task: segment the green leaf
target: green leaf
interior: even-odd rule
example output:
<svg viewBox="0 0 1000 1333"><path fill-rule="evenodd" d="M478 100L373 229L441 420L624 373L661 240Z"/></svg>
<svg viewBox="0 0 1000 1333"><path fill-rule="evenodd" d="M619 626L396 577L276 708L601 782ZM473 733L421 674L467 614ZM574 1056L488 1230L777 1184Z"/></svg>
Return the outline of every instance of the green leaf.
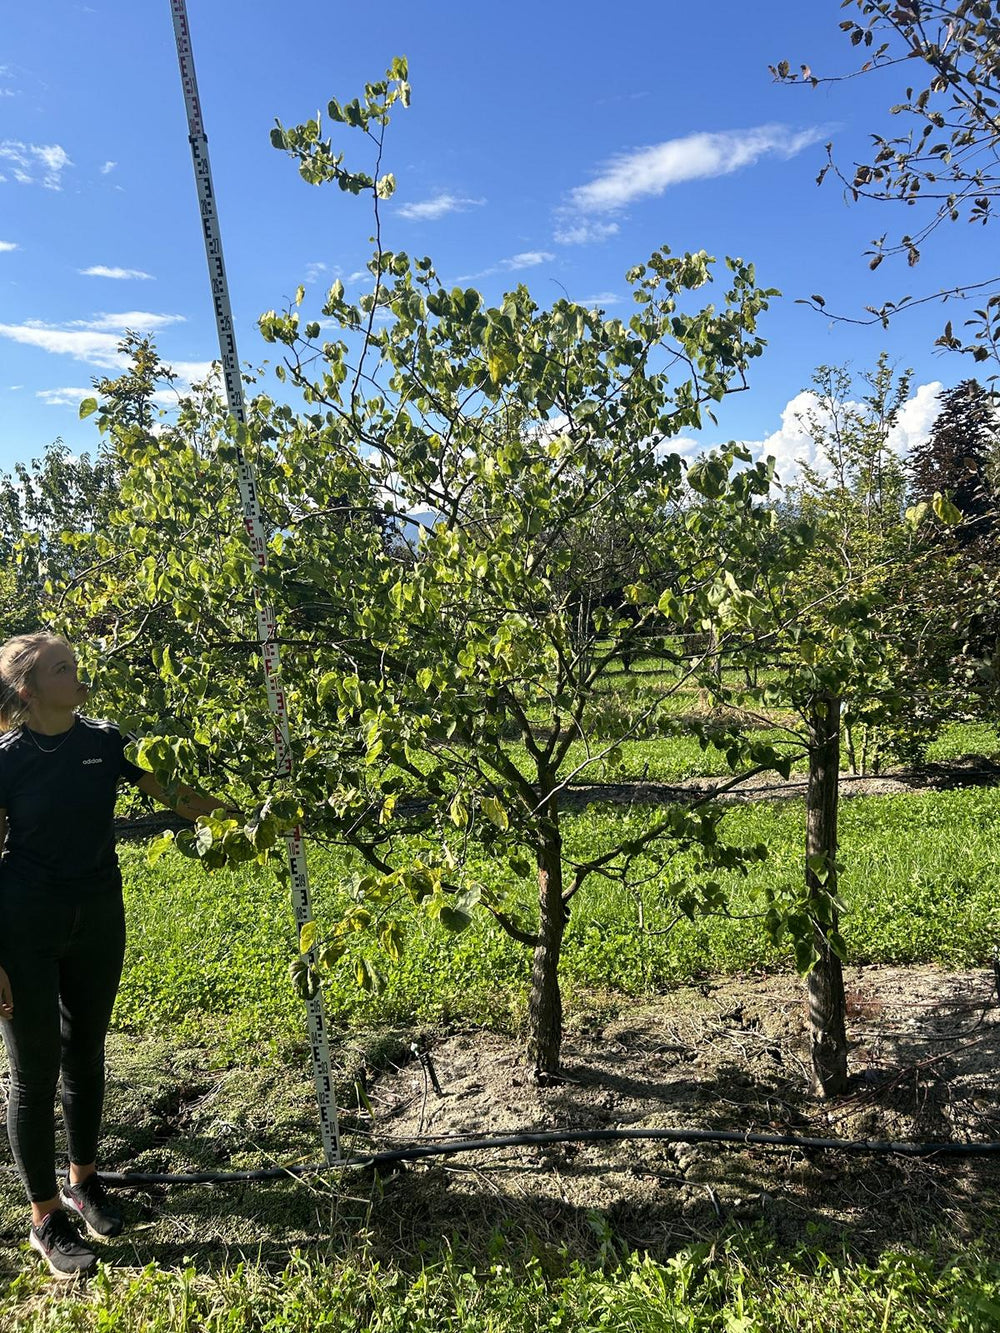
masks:
<svg viewBox="0 0 1000 1333"><path fill-rule="evenodd" d="M317 958L320 966L328 969L334 965L342 958L346 950L346 941L333 939L324 941L319 947Z"/></svg>
<svg viewBox="0 0 1000 1333"><path fill-rule="evenodd" d="M822 885L829 879L830 873L829 858L824 854L821 853L808 856L806 862L808 869Z"/></svg>
<svg viewBox="0 0 1000 1333"><path fill-rule="evenodd" d="M311 967L305 957L300 956L291 962L288 969L290 979L295 990L301 999L306 1000L312 999L318 992L320 987L320 978L315 968Z"/></svg>
<svg viewBox="0 0 1000 1333"><path fill-rule="evenodd" d="M931 503L935 516L943 523L949 526L957 526L963 522L963 513L949 499L940 492L936 492Z"/></svg>
<svg viewBox="0 0 1000 1333"><path fill-rule="evenodd" d="M331 696L337 696L342 678L342 673L331 671L324 674L320 679L317 686L317 701L321 706L327 703Z"/></svg>
<svg viewBox="0 0 1000 1333"><path fill-rule="evenodd" d="M355 977L359 986L362 990L369 991L373 990L375 985L375 979L374 974L367 961L363 958L358 957L355 961Z"/></svg>
<svg viewBox="0 0 1000 1333"><path fill-rule="evenodd" d="M85 419L98 410L98 402L96 398L88 397L81 401L79 408L79 419Z"/></svg>
<svg viewBox="0 0 1000 1333"><path fill-rule="evenodd" d="M146 855L147 866L154 867L164 855L175 845L175 835L173 831L168 830L149 844Z"/></svg>
<svg viewBox="0 0 1000 1333"><path fill-rule="evenodd" d="M928 502L923 501L905 511L905 519L908 525L914 530L918 528L926 516L930 508Z"/></svg>
<svg viewBox="0 0 1000 1333"><path fill-rule="evenodd" d="M402 959L405 943L405 935L400 922L391 922L384 928L379 937L381 945L392 960L398 963Z"/></svg>
<svg viewBox="0 0 1000 1333"><path fill-rule="evenodd" d="M314 919L303 923L300 931L299 944L300 953L307 954L313 949L318 935L318 926Z"/></svg>

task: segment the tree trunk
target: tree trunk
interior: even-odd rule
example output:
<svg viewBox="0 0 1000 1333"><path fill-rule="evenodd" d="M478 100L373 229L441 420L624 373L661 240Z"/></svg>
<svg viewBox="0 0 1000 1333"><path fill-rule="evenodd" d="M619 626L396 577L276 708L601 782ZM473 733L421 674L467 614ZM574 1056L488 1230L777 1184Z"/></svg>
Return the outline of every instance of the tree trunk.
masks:
<svg viewBox="0 0 1000 1333"><path fill-rule="evenodd" d="M529 1000L528 1054L538 1076L558 1075L560 1065L562 1030L562 1009L558 970L562 944L568 913L563 900L561 845L557 811L553 810L547 813L537 857L539 892L539 919L538 942L534 950L531 988Z"/></svg>
<svg viewBox="0 0 1000 1333"><path fill-rule="evenodd" d="M807 799L806 866L806 886L815 908L815 943L820 958L808 977L810 1042L814 1093L823 1097L839 1095L847 1089L847 1052L845 998L842 963L829 944L829 932L838 929L836 908L827 909L826 896L836 896L840 731L840 699L825 692L814 697L809 719L810 737ZM813 870L813 858L822 858L826 872Z"/></svg>

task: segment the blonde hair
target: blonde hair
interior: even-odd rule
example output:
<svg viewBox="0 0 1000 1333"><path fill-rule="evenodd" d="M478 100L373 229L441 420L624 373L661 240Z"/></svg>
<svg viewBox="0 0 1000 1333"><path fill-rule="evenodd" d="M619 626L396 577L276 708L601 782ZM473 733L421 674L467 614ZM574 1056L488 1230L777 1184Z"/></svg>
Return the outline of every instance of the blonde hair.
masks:
<svg viewBox="0 0 1000 1333"><path fill-rule="evenodd" d="M22 723L28 715L30 706L22 697L21 691L33 684L34 671L42 651L49 644L58 643L70 648L69 643L63 636L46 631L12 637L0 646L0 732L10 731Z"/></svg>

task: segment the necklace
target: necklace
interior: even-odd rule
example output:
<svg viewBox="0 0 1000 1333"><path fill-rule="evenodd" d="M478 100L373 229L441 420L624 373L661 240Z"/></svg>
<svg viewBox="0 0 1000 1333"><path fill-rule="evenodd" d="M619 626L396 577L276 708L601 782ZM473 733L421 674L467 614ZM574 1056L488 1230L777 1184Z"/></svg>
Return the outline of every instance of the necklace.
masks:
<svg viewBox="0 0 1000 1333"><path fill-rule="evenodd" d="M52 754L58 750L75 730L76 723L74 718L74 723L61 739L58 744L50 748L43 747L39 744L32 731L26 725L22 725L22 730L28 737L39 751L44 754Z"/></svg>

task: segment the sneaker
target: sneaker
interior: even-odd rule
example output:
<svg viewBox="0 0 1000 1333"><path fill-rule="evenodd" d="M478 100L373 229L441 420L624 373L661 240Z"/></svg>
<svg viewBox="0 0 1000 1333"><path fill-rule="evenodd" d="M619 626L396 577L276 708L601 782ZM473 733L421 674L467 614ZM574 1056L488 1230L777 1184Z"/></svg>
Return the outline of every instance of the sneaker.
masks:
<svg viewBox="0 0 1000 1333"><path fill-rule="evenodd" d="M90 1235L98 1240L117 1236L123 1229L123 1219L121 1211L111 1199L100 1177L95 1173L74 1186L67 1178L60 1191L60 1198L66 1209L79 1215L83 1220Z"/></svg>
<svg viewBox="0 0 1000 1333"><path fill-rule="evenodd" d="M29 1237L29 1245L45 1259L52 1274L59 1279L70 1279L91 1273L97 1264L97 1257L93 1250L82 1241L77 1231L64 1210L57 1208L47 1215L38 1226L32 1225Z"/></svg>

